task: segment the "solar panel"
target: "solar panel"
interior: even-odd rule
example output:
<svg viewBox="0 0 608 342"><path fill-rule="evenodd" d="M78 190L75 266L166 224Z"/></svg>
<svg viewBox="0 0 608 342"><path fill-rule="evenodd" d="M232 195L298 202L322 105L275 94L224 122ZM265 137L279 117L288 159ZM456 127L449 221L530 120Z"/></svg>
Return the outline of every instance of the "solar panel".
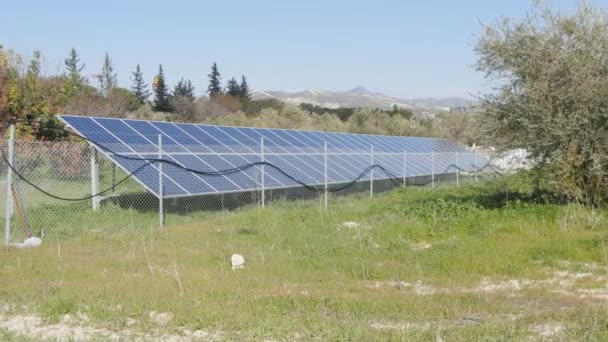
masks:
<svg viewBox="0 0 608 342"><path fill-rule="evenodd" d="M98 150L129 174L146 164L146 159L156 159L159 155L158 136L162 136L162 158L187 168L202 171L220 171L262 161L275 165L294 178L310 185L322 185L325 181L325 159L327 155L327 172L328 184L337 184L351 181L372 164L380 165L397 177L410 177L445 173L452 164L470 172L487 162L451 140L436 138L400 137L312 131L219 126L153 121L62 115L61 120L76 132L95 143ZM262 188L262 166L252 167L236 173L216 176L196 174L171 164L164 164L162 170L164 197L176 197L248 191ZM134 175L135 179L154 195L159 196L159 168L157 162L145 167ZM300 184L272 167L266 166L264 170L264 189L273 189L294 187ZM389 179L388 175L376 169L373 175L374 180ZM369 173L360 180L370 180L373 173Z"/></svg>

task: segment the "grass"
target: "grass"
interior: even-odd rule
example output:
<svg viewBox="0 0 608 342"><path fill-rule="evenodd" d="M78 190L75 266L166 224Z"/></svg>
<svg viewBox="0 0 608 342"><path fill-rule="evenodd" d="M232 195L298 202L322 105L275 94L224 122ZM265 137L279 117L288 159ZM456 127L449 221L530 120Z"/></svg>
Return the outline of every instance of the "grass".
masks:
<svg viewBox="0 0 608 342"><path fill-rule="evenodd" d="M9 304L5 317L35 312L50 325L59 323L66 315L87 315L87 324L111 330L161 334L182 334L184 329L216 332L225 340L261 340L269 338L284 340L433 340L441 338L449 341L554 339L563 340L608 340L608 313L605 294L608 265L608 221L602 211L535 200L518 181L512 179L457 189L401 189L370 199L363 195L334 198L328 210L322 210L317 201L276 202L264 209L247 208L230 213L203 213L170 217L169 228L158 232L155 215L108 207L126 217L119 226L109 226L102 212L80 216L72 209L74 217L93 230L63 242L50 242L35 250L0 249L0 300ZM234 252L246 257L245 269L231 271L228 260ZM170 313L168 322L156 322L151 312ZM0 337L16 335L0 325ZM349 220L360 226L348 229L342 225Z"/></svg>

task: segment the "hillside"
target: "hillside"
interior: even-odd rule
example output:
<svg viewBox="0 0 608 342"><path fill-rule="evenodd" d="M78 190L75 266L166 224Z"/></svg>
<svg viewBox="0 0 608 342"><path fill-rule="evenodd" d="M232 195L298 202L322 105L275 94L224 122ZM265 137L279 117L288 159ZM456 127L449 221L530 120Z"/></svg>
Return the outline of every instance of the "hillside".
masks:
<svg viewBox="0 0 608 342"><path fill-rule="evenodd" d="M287 103L294 104L308 103L329 108L350 107L381 108L385 109L393 107L394 105L416 111L445 111L455 107L467 107L472 101L462 98L427 98L407 100L376 92L371 91L363 87L357 87L346 91L312 90L308 90L297 92L275 91L253 91L253 98L258 100L267 99L277 99Z"/></svg>

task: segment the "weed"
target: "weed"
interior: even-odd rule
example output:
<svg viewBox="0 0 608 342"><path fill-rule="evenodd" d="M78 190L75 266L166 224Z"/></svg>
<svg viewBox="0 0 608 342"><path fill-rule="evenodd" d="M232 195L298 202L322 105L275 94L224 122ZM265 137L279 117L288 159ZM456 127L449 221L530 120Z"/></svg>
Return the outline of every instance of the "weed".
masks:
<svg viewBox="0 0 608 342"><path fill-rule="evenodd" d="M99 212L81 213L73 207L54 207L38 216L50 233L68 237L59 245L51 240L35 250L0 249L0 300L15 304L26 304L52 323L65 315L86 314L92 325L115 329L173 332L181 329L219 331L226 340L292 339L297 340L471 340L540 338L541 327L564 326L554 338L570 340L605 340L608 336L606 301L602 299L608 262L605 242L608 231L604 213L535 198L528 188L514 184L505 197L505 180L453 189L402 189L369 198L363 195L335 198L329 210L320 209L318 200L273 203L264 208L246 208L226 213L169 214L165 231L156 230L156 215L108 204ZM578 272L574 265L583 265L590 278L569 282L555 279L554 272ZM60 219L70 212L69 218L88 228L78 236L62 232ZM243 269L230 271L229 257L234 253L242 254L248 261ZM172 320L164 320L162 326L149 319L151 312L166 313ZM17 336L0 327L0 338ZM357 222L357 228L342 228L343 222ZM120 219L107 221L107 212Z"/></svg>

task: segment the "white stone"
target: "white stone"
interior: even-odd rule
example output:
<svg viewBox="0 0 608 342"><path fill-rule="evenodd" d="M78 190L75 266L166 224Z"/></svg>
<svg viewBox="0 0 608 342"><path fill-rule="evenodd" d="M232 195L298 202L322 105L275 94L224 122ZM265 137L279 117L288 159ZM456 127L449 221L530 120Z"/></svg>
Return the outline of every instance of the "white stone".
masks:
<svg viewBox="0 0 608 342"><path fill-rule="evenodd" d="M27 239L22 243L16 245L19 248L31 248L40 246L42 244L42 240L40 238L36 237L31 237Z"/></svg>
<svg viewBox="0 0 608 342"><path fill-rule="evenodd" d="M352 221L346 221L341 224L342 227L349 228L357 228L361 225L359 223Z"/></svg>
<svg viewBox="0 0 608 342"><path fill-rule="evenodd" d="M149 313L149 317L151 321L161 326L165 326L170 323L173 319L173 315L170 313L158 313L155 311L153 311Z"/></svg>
<svg viewBox="0 0 608 342"><path fill-rule="evenodd" d="M245 263L245 259L242 255L238 254L233 254L231 257L231 264L232 270L243 268Z"/></svg>

